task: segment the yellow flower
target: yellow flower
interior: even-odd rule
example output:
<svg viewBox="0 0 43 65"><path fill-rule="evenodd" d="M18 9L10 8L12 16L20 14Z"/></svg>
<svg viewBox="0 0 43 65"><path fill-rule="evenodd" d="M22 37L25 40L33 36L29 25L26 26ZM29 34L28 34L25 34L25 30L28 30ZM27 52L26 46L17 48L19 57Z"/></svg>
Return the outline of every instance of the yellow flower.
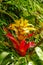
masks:
<svg viewBox="0 0 43 65"><path fill-rule="evenodd" d="M14 20L16 21L12 24L10 24L9 29L10 29L16 32L17 35L21 35L20 37L19 40L20 38L23 39L25 35L26 34L27 34L31 31L36 30L33 25L29 23L29 21L25 19L25 20L22 18L18 20ZM23 38L21 38L21 37L22 37Z"/></svg>

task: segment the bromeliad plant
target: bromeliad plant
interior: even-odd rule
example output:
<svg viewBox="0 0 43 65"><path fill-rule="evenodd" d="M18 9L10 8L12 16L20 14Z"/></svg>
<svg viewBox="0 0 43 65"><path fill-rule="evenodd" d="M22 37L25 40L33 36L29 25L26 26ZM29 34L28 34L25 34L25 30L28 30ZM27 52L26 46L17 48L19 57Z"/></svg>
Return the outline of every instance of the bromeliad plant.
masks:
<svg viewBox="0 0 43 65"><path fill-rule="evenodd" d="M25 56L28 49L35 46L36 45L34 41L27 42L26 39L31 37L35 34L33 33L29 33L36 30L33 25L28 23L28 20L25 19L25 21L22 17L20 20L15 20L15 23L11 24L10 25L7 30L6 28L4 28L5 33L6 32L5 36L6 34L6 38L7 36L13 44L13 45L15 49L18 53L19 55L24 56ZM17 40L8 30L9 29L14 31L15 31L15 32L17 36Z"/></svg>

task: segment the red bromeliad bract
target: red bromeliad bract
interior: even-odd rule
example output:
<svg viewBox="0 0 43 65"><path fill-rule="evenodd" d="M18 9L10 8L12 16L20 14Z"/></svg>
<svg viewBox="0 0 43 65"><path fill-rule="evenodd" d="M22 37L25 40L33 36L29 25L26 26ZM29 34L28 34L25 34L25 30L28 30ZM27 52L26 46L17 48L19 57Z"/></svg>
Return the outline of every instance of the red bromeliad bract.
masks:
<svg viewBox="0 0 43 65"><path fill-rule="evenodd" d="M10 32L6 31L7 29L6 30L4 29L5 32L7 32L6 37L8 37L13 44L13 45L15 49L21 56L25 56L26 55L26 51L30 48L35 46L35 43L32 41L27 43L25 40L22 40L19 44L18 40L16 40L12 34ZM30 37L34 34L30 34L28 36Z"/></svg>

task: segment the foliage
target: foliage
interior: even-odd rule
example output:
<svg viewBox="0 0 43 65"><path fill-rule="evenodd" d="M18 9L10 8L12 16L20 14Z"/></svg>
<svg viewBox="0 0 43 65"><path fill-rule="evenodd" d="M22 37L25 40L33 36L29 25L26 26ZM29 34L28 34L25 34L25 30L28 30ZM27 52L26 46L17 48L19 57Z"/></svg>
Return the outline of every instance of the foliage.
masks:
<svg viewBox="0 0 43 65"><path fill-rule="evenodd" d="M43 39L42 35L43 36L42 32L43 28L43 0L0 0L0 65L43 65L43 60L40 60L42 59L38 56L37 51L34 50L37 48L37 47L33 49L33 47L31 51L31 49L29 50L28 51L26 55L27 56L22 57L18 55L16 51L14 49L10 40L4 36L5 31L4 33L3 28L4 26L7 27L10 25L8 24L14 22L15 19L18 19L22 17L29 20L29 23L33 24L36 28L37 29L38 29L36 32L36 36L31 38L31 40L35 40L36 44L38 44L40 45L37 45L42 51L41 50L42 54L42 58L43 56L43 41L41 41ZM10 31L15 37L16 35L14 33L14 31ZM40 41L40 44L39 43Z"/></svg>

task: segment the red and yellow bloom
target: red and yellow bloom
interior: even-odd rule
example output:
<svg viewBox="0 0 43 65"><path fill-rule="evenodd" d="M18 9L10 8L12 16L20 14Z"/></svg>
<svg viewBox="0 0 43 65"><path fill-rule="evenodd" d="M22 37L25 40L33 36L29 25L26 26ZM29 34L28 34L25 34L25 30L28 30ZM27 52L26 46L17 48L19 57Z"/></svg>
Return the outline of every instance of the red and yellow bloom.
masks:
<svg viewBox="0 0 43 65"><path fill-rule="evenodd" d="M28 23L28 20L25 19L25 21L22 17L20 20L15 20L15 23L14 24L10 24L9 29L14 30L17 35L18 40L15 38L14 37L5 27L4 30L4 31L8 32L6 33L6 37L8 37L13 44L14 47L18 53L22 56L24 56L25 55L27 50L30 48L35 46L35 42L32 41L27 43L25 39L28 37L28 38L33 36L33 33L30 34L30 31L36 30L33 25Z"/></svg>

